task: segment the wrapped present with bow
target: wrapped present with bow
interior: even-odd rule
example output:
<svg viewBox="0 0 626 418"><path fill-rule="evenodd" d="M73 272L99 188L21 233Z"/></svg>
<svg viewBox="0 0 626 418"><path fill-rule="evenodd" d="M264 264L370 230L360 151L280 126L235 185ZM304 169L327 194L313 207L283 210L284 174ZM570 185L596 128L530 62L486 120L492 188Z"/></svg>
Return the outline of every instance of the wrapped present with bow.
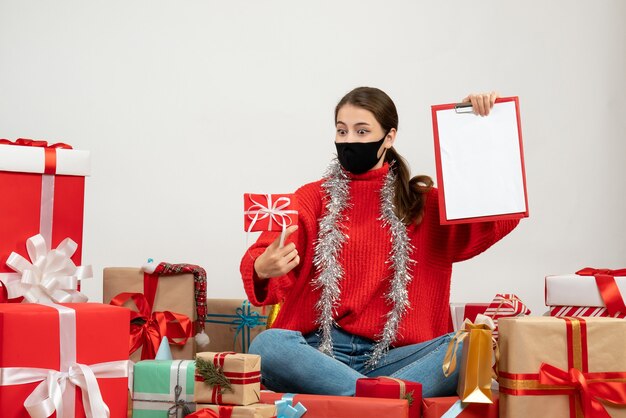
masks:
<svg viewBox="0 0 626 418"><path fill-rule="evenodd" d="M386 398L395 399L407 399L409 406L409 418L421 418L421 412L422 385L420 383L402 380L391 377L376 377L372 378L361 378L357 380L355 396L360 397Z"/></svg>
<svg viewBox="0 0 626 418"><path fill-rule="evenodd" d="M485 316L492 318L494 325L492 333L494 338L497 340L498 336L498 322L500 318L511 317L516 317L530 315L531 311L515 294L497 294L486 309L484 313Z"/></svg>
<svg viewBox="0 0 626 418"><path fill-rule="evenodd" d="M250 405L242 406L216 405L210 404L197 404L198 413L189 417L203 418L201 410L205 410L212 411L217 418L272 418L277 417L276 406L267 404L258 403ZM212 417L212 415L205 415L208 417ZM294 415L293 418L297 418Z"/></svg>
<svg viewBox="0 0 626 418"><path fill-rule="evenodd" d="M246 193L244 196L244 228L248 233L258 231L272 231L281 232L281 237L280 246L283 247L285 231L287 227L298 224L298 219L297 202L294 194L254 194Z"/></svg>
<svg viewBox="0 0 626 418"><path fill-rule="evenodd" d="M203 326L206 313L206 273L203 268L192 264L177 264L148 262L141 268L108 267L104 269L103 280L103 299L105 303L122 304L138 312L133 314L132 339L130 343L132 361L153 359L163 336L167 336L171 344L173 359L193 360L196 350L196 340L192 338L194 333L200 331L196 336L205 336ZM142 293L145 298L129 296L129 294Z"/></svg>
<svg viewBox="0 0 626 418"><path fill-rule="evenodd" d="M196 355L196 364L194 398L196 403L203 403L244 406L260 402L260 384L261 374L260 369L261 359L259 355L244 354L229 352L203 352Z"/></svg>
<svg viewBox="0 0 626 418"><path fill-rule="evenodd" d="M138 362L134 366L133 418L184 418L196 410L196 405L193 400L195 365L194 360L147 360Z"/></svg>
<svg viewBox="0 0 626 418"><path fill-rule="evenodd" d="M549 417L592 418L626 417L626 321L613 318L575 318L527 317L523 318L503 318L500 323L500 346L501 352L499 372L500 396L500 417L507 418Z"/></svg>
<svg viewBox="0 0 626 418"><path fill-rule="evenodd" d="M457 353L459 344L463 343L459 369L457 392L461 400L468 403L493 403L492 396L492 380L495 376L493 366L497 359L497 345L492 333L495 327L492 318L479 314L474 324L466 319L463 328L456 333L450 342L444 359L443 370L444 376L449 377L455 370L457 366Z"/></svg>
<svg viewBox="0 0 626 418"><path fill-rule="evenodd" d="M23 300L29 303L78 303L87 302L88 297L78 291L80 281L93 277L91 266L76 266L72 259L79 245L69 238L62 241L57 248L49 251L43 236L39 234L27 239L26 246L29 259L13 251L6 261L6 266L13 270L14 274L7 278L2 293L2 299L9 301Z"/></svg>
<svg viewBox="0 0 626 418"><path fill-rule="evenodd" d="M404 399L374 398L364 397L337 396L300 394L285 394L266 391L261 391L261 403L275 404L277 408L277 418L329 418L354 418L373 417L396 418L408 418L408 401Z"/></svg>
<svg viewBox="0 0 626 418"><path fill-rule="evenodd" d="M230 351L246 353L251 341L261 332L266 329L268 317L265 312L266 307L253 307L248 300L238 299L207 299L207 313L205 323L205 331L210 339L207 349L213 352L223 352Z"/></svg>
<svg viewBox="0 0 626 418"><path fill-rule="evenodd" d="M449 397L442 397L424 398L422 402L423 418L499 418L499 411L498 392L494 392L493 397L493 404L477 403L467 403L461 402L460 398L455 396Z"/></svg>
<svg viewBox="0 0 626 418"><path fill-rule="evenodd" d="M560 317L568 316L585 317L605 317L626 318L626 308L624 295L626 295L626 269L600 269L588 267L578 271L574 274L564 275L553 275L545 277L545 304L550 307L550 315Z"/></svg>
<svg viewBox="0 0 626 418"><path fill-rule="evenodd" d="M0 281L6 283L17 279L18 274L4 262L11 253L27 254L26 242L31 237L40 233L48 249L59 247L67 237L77 245L70 258L75 265L81 265L83 226L84 190L85 176L90 175L90 159L88 151L73 150L71 146L61 143L49 144L45 141L35 141L27 139L19 139L15 141L0 139L0 195L5 197L10 204L0 205L0 231L2 231L0 242Z"/></svg>
<svg viewBox="0 0 626 418"><path fill-rule="evenodd" d="M129 309L95 303L57 304L24 304L6 303L0 305L0 410L3 418L49 417L56 412L56 417L90 418L101 417L125 417L127 412L127 397L131 367L128 357Z"/></svg>

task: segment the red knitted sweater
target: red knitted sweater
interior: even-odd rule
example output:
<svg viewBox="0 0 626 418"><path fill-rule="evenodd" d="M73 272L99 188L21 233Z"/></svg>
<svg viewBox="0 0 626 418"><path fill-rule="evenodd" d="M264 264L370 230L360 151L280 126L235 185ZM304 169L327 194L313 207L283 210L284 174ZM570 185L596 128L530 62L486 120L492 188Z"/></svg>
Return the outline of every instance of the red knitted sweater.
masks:
<svg viewBox="0 0 626 418"><path fill-rule="evenodd" d="M413 265L413 278L408 287L411 306L402 320L394 347L426 341L444 334L448 331L449 301L452 263L468 259L484 251L516 227L518 220L449 225L440 225L437 191L433 189L426 197L423 221L418 225L412 225L407 228L414 250L410 256L417 263ZM338 325L349 333L375 340L383 329L390 307L383 296L389 289L390 266L387 262L391 247L390 233L380 222L380 190L389 168L386 163L383 168L356 175L350 174L350 206L346 210L346 230L349 237L339 255L346 274L341 283L341 301L335 319ZM254 272L254 261L280 233L265 232L243 257L240 267L246 293L253 305L265 305L283 302L273 327L301 331L304 335L317 329L315 304L319 300L320 290L314 290L311 283L315 275L315 268L312 263L319 219L323 216L324 202L323 179L303 186L296 191L299 213L299 229L289 238L296 243L301 260L299 265L287 275L261 281Z"/></svg>

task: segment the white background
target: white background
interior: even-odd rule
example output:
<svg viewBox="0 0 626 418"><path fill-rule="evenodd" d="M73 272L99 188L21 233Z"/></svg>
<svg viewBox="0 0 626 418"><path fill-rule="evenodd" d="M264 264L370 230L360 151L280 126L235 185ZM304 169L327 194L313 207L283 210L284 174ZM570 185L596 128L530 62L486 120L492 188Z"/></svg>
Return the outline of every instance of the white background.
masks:
<svg viewBox="0 0 626 418"><path fill-rule="evenodd" d="M83 287L93 300L101 298L101 269L106 266L138 266L147 259L203 264L209 273L209 297L243 297L238 264L245 249L242 215L243 192L289 192L320 177L333 153L333 107L343 94L359 85L378 86L393 98L401 115L397 149L409 160L413 173L435 175L430 105L458 101L468 93L495 89L506 95L520 97L528 188L530 216L510 235L486 253L454 267L452 301L489 301L496 292L515 292L537 313L543 312L543 278L546 274L569 273L585 266L622 267L626 264L626 143L623 135L626 130L626 3L622 0L584 1L448 1L444 2L392 1L265 1L163 0L51 1L0 0L0 138L25 137L61 141L92 152L92 175L87 181L83 260L93 265L97 276ZM10 197L2 196L2 204L10 204Z"/></svg>

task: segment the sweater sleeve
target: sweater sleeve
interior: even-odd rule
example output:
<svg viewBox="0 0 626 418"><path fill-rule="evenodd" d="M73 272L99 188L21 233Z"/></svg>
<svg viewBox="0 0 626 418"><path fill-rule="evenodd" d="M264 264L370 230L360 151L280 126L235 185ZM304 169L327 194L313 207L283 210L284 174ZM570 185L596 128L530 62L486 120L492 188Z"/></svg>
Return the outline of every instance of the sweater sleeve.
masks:
<svg viewBox="0 0 626 418"><path fill-rule="evenodd" d="M312 252L312 242L315 236L317 221L315 206L320 206L319 198L316 205L315 192L315 182L301 188L295 193L298 203L298 230L291 235L285 243L295 242L300 258L300 264L290 272L285 275L268 279L260 279L256 273L254 266L256 260L274 240L280 237L280 232L262 232L256 243L251 246L242 257L240 268L245 291L250 302L256 306L269 305L281 302L289 292L295 280L308 274L311 268L309 259Z"/></svg>
<svg viewBox="0 0 626 418"><path fill-rule="evenodd" d="M467 223L447 225L440 225L439 218L439 212L437 190L433 189L428 195L426 205L426 209L430 218L431 226L437 231L433 234L434 240L433 245L437 253L444 255L451 262L457 262L469 259L483 252L507 235L519 224L519 219Z"/></svg>

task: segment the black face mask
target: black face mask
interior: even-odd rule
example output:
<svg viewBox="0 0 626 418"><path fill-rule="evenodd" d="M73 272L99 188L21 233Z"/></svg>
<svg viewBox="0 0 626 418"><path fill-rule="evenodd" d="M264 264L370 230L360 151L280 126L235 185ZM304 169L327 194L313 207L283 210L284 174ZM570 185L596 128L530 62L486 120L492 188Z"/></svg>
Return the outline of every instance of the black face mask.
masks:
<svg viewBox="0 0 626 418"><path fill-rule="evenodd" d="M344 169L354 174L361 174L366 172L373 168L378 163L379 159L377 155L378 151L386 138L387 134L379 141L363 143L362 142L352 143L343 142L339 143L335 142L339 162Z"/></svg>

